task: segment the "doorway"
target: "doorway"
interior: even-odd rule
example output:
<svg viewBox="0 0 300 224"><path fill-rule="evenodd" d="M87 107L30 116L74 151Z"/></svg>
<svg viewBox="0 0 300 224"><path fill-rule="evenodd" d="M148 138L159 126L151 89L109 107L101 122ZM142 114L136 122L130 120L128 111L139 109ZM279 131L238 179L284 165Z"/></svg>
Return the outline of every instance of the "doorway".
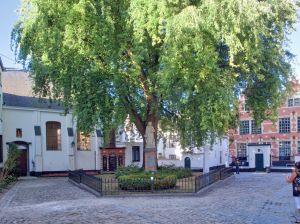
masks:
<svg viewBox="0 0 300 224"><path fill-rule="evenodd" d="M28 172L28 150L26 149L20 149L20 155L18 163L18 169L20 176L27 176Z"/></svg>
<svg viewBox="0 0 300 224"><path fill-rule="evenodd" d="M8 145L13 144L17 145L18 148L20 152L20 155L18 160L17 169L19 173L17 173L21 176L25 176L29 175L29 170L30 172L29 165L29 145L31 144L30 142L18 141L15 141L7 143Z"/></svg>
<svg viewBox="0 0 300 224"><path fill-rule="evenodd" d="M256 171L264 171L264 158L263 154L255 154L255 167Z"/></svg>
<svg viewBox="0 0 300 224"><path fill-rule="evenodd" d="M188 169L191 169L191 161L189 157L186 157L184 161L184 167Z"/></svg>
<svg viewBox="0 0 300 224"><path fill-rule="evenodd" d="M115 171L117 168L117 159L116 155L110 155L109 158L109 171Z"/></svg>

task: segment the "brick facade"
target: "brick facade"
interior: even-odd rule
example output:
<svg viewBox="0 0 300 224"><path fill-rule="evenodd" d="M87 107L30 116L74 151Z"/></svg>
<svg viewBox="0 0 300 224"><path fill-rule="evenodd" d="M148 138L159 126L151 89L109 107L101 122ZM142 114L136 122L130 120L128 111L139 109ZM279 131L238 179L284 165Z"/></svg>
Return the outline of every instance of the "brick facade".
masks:
<svg viewBox="0 0 300 224"><path fill-rule="evenodd" d="M230 130L229 135L230 141L229 146L230 154L233 159L238 157L247 164L248 158L247 145L250 143L271 143L271 160L274 165L285 165L294 161L294 156L300 152L300 85L298 81L293 81L292 84L294 92L278 110L278 119L274 124L271 120L266 120L260 125L261 129L261 133L255 127L252 129L253 122L250 122L253 120L251 112L245 111L245 98L241 96L240 103L240 117L241 125L235 130Z"/></svg>

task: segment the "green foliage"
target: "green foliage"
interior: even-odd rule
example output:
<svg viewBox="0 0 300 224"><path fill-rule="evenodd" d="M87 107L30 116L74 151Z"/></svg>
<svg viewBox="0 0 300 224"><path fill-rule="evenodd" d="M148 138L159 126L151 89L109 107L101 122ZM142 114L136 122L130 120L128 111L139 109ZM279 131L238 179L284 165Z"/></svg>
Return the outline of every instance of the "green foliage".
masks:
<svg viewBox="0 0 300 224"><path fill-rule="evenodd" d="M141 0L107 1L85 0L64 1L58 0L45 1L35 0L24 0L20 9L21 19L12 33L12 43L18 57L30 71L35 84L35 92L41 96L49 96L63 101L67 109L72 108L78 120L79 129L87 133L96 125L103 127L115 127L123 122L128 113L143 137L148 121L156 125L160 119L163 129L174 129L179 133L183 145L201 146L208 140L214 140L216 136L226 134L229 127L236 124L236 103L239 96L243 91L248 99L249 106L254 112L254 120L259 121L276 116L276 109L281 103L283 94L289 87L291 76L290 60L292 55L283 49L283 44L287 43L286 36L293 28L297 20L297 12L299 1L273 0L264 1L250 0L241 1L233 0L163 0L157 1Z"/></svg>
<svg viewBox="0 0 300 224"><path fill-rule="evenodd" d="M20 152L15 144L10 144L8 150L8 156L6 161L5 161L3 169L0 172L0 191L12 182L13 182L17 179L16 177L18 174L17 169L18 161L20 154Z"/></svg>
<svg viewBox="0 0 300 224"><path fill-rule="evenodd" d="M0 181L5 179L6 177L10 175L14 176L18 175L17 167L18 165L18 160L20 156L20 151L17 146L18 145L13 144L10 144L8 150L7 159L4 164L3 169L0 174Z"/></svg>
<svg viewBox="0 0 300 224"><path fill-rule="evenodd" d="M191 169L187 169L182 167L177 167L173 165L165 165L167 166L162 166L158 167L158 173L166 174L167 175L177 175L175 176L179 179L190 177L193 175Z"/></svg>
<svg viewBox="0 0 300 224"><path fill-rule="evenodd" d="M115 173L115 177L118 179L121 176L131 175L143 173L144 172L143 169L135 165L130 165L126 167L118 167L118 168Z"/></svg>
<svg viewBox="0 0 300 224"><path fill-rule="evenodd" d="M124 167L120 167L116 170L115 175L115 176L118 180L121 176L135 176L139 178L144 178L148 179L152 176L156 178L159 178L163 176L167 176L171 175L172 176L174 175L178 179L184 178L193 176L192 175L192 171L190 169L186 169L182 167L177 167L173 165L159 166L157 172L151 173L153 172L146 172L141 168L135 165L129 165L131 166Z"/></svg>
<svg viewBox="0 0 300 224"><path fill-rule="evenodd" d="M142 174L138 175L133 175L121 176L118 178L118 182L121 189L126 190L150 190L151 188L151 183L150 176L146 174ZM175 187L177 179L176 175L156 175L154 181L154 189L158 190L159 189L170 189Z"/></svg>

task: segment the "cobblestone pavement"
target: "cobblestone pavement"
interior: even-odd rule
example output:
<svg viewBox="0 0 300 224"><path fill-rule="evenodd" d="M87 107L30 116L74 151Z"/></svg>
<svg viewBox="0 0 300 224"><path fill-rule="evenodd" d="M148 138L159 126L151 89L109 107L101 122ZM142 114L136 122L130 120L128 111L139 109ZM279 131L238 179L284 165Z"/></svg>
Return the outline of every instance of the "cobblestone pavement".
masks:
<svg viewBox="0 0 300 224"><path fill-rule="evenodd" d="M0 201L0 224L42 224L105 223L179 223L190 224L195 223L206 224L288 224L293 220L290 216L295 214L293 199L291 195L291 186L285 182L286 174L278 173L267 174L263 173L241 173L231 180L226 182L223 186L215 188L197 197L184 196L172 197L122 197L98 198L70 184L66 178L41 178L34 180L19 181Z"/></svg>

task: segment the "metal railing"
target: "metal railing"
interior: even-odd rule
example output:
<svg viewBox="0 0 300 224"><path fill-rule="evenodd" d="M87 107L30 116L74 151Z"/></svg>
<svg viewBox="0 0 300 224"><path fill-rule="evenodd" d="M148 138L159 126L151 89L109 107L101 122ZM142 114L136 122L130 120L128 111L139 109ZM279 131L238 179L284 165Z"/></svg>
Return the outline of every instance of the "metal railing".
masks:
<svg viewBox="0 0 300 224"><path fill-rule="evenodd" d="M195 177L188 177L180 179L168 178L160 179L152 178L145 179L140 178L132 180L125 180L113 178L101 178L102 182L102 195L120 195L125 194L148 193L195 193Z"/></svg>
<svg viewBox="0 0 300 224"><path fill-rule="evenodd" d="M128 194L151 193L155 193L159 194L168 193L195 193L204 188L220 180L223 180L233 175L233 170L231 167L211 171L208 173L199 176L195 176L184 178L179 179L172 177L168 177L160 179L158 178L147 178L149 179L142 178L130 179L97 177L89 175L82 171L69 171L69 179L79 184L82 184L94 190L102 195L124 195Z"/></svg>
<svg viewBox="0 0 300 224"><path fill-rule="evenodd" d="M83 171L82 170L78 170L76 171L69 171L68 178L69 176L69 179L77 183L78 184L82 184L100 193L101 195L102 189L101 179L98 178L87 174Z"/></svg>
<svg viewBox="0 0 300 224"><path fill-rule="evenodd" d="M227 167L229 168L225 168L221 170L220 171L220 179L223 180L233 175L234 173L234 169L231 167Z"/></svg>

